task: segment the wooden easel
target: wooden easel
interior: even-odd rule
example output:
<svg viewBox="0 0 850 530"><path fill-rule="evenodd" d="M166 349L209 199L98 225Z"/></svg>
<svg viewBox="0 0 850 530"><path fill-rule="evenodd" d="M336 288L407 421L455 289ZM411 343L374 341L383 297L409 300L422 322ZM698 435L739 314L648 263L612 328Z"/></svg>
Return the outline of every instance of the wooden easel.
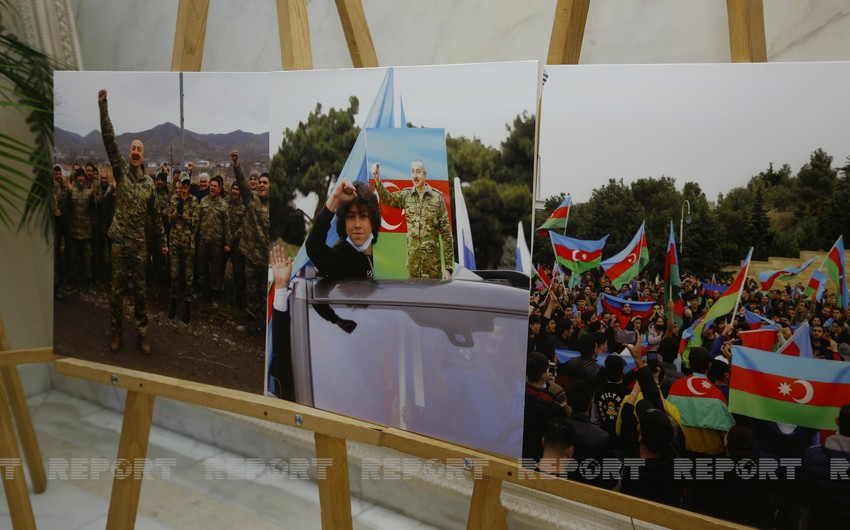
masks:
<svg viewBox="0 0 850 530"><path fill-rule="evenodd" d="M50 348L0 353L0 406L7 410L7 391L18 425L36 491L43 491L45 482L37 446L31 426L14 364L55 360L56 373L127 389L127 397L117 457L129 465L120 475L135 478L114 481L108 516L107 529L134 528L142 482L133 471L133 462L146 456L155 398L162 397L314 431L317 457L333 459L324 479L318 480L322 526L328 529L352 529L346 440L389 448L414 456L448 463L467 458L474 483L467 525L471 529L507 529L506 517L499 497L504 481L656 524L701 529L742 527L690 512L564 480L543 480L538 474L522 470L515 461L393 428L353 419L277 399L74 359L55 357ZM762 0L727 0L732 62L767 61ZM172 63L173 71L200 71L210 0L180 0ZM277 0L282 66L287 70L312 69L312 63L306 0ZM548 58L548 64L578 64L590 0L557 0ZM336 0L351 58L355 67L379 66L360 0ZM35 528L22 470L18 469L13 478L4 482L14 529ZM9 415L0 413L0 458L18 458L19 453Z"/></svg>
<svg viewBox="0 0 850 530"><path fill-rule="evenodd" d="M34 493L45 492L47 484L45 471L31 418L17 369L18 364L49 361L55 358L50 348L10 351L10 345L2 318L0 318L0 459L12 465L0 470L12 524L15 529L35 529L35 522L26 482L21 462L21 451L28 467ZM11 469L11 476L6 475ZM17 442L20 437L20 448ZM17 437L15 432L17 426Z"/></svg>

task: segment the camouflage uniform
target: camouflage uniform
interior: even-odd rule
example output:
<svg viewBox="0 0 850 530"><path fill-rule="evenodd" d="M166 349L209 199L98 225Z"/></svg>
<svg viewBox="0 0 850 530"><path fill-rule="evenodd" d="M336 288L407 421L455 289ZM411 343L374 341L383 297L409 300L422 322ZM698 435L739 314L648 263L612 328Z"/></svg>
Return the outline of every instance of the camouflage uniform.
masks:
<svg viewBox="0 0 850 530"><path fill-rule="evenodd" d="M269 218L268 198L262 198L250 189L248 180L244 174L241 165L233 168L237 183L240 190L240 196L246 209L242 227L242 233L239 249L245 258L246 300L246 311L248 319L253 323L259 324L265 321L266 309L265 295L268 287Z"/></svg>
<svg viewBox="0 0 850 530"><path fill-rule="evenodd" d="M106 276L109 270L110 258L110 249L107 235L115 208L115 197L114 188L109 185L103 186L99 184L94 187L93 192L95 198L96 210L92 234L92 265L93 273L96 279Z"/></svg>
<svg viewBox="0 0 850 530"><path fill-rule="evenodd" d="M240 197L235 199L231 197L228 198L228 207L229 219L232 235L232 239L231 252L229 258L231 261L236 304L240 307L244 306L245 288L245 257L239 249L242 233L242 228L246 207L243 203Z"/></svg>
<svg viewBox="0 0 850 530"><path fill-rule="evenodd" d="M168 215L172 211L171 202L172 195L166 189L161 190L155 189L155 206L157 213L157 222L162 225L166 239L161 240L156 236L157 232L157 227L153 226L153 221L147 228L148 241L147 239L148 253L152 261L152 269L155 275L159 278L167 277L169 268L168 263L168 256L163 254L158 250L169 243L167 241L169 226L168 228Z"/></svg>
<svg viewBox="0 0 850 530"><path fill-rule="evenodd" d="M54 287L58 286L63 276L67 271L67 267L63 266L66 262L63 257L63 242L67 247L68 237L68 224L67 220L69 211L67 205L68 191L63 179L61 181L54 178L53 202L54 208L60 211L60 217L54 216L53 220L54 228Z"/></svg>
<svg viewBox="0 0 850 530"><path fill-rule="evenodd" d="M183 202L183 212L188 218L181 217L178 206L181 199L178 195L172 196L169 207L169 212L179 211L172 223L170 237L171 268L170 273L171 278L170 297L173 303L180 298L181 267L183 271L182 277L184 284L183 299L186 303L190 303L192 298L193 264L195 233L198 217L198 203L196 198L188 193Z"/></svg>
<svg viewBox="0 0 850 530"><path fill-rule="evenodd" d="M148 322L146 313L145 270L146 253L145 232L145 218L151 219L161 241L165 241L165 235L155 207L155 187L151 178L146 175L143 167L137 169L127 163L119 151L114 129L108 114L108 103L99 101L102 137L105 149L109 158L116 184L116 207L112 222L107 234L111 241L112 272L110 301L112 330L121 330L123 322L123 297L125 288L131 287L134 299L134 314L136 330L140 337L147 336Z"/></svg>
<svg viewBox="0 0 850 530"><path fill-rule="evenodd" d="M412 278L423 278L442 279L439 238L442 236L446 268L453 267L453 240L447 212L442 194L438 191L426 184L425 189L421 194L413 187L394 192L388 192L379 178L375 180L380 201L386 206L404 209L407 226L407 255L406 260L408 272Z"/></svg>
<svg viewBox="0 0 850 530"><path fill-rule="evenodd" d="M69 241L73 257L72 261L78 269L78 277L80 268L87 283L92 278L91 244L92 228L95 215L95 199L91 189L87 185L80 186L75 184L70 191L69 212Z"/></svg>
<svg viewBox="0 0 850 530"><path fill-rule="evenodd" d="M198 250L197 261L199 285L202 290L211 289L213 295L216 299L220 293L223 274L224 260L224 246L231 247L231 232L228 208L226 200L220 195L214 200L208 195L201 200L199 209L198 232L199 249Z"/></svg>

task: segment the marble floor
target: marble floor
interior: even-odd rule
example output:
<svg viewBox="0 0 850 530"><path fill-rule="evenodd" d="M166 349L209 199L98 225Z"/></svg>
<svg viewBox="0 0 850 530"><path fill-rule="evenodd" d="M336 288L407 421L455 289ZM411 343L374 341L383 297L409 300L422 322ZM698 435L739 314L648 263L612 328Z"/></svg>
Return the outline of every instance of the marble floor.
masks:
<svg viewBox="0 0 850 530"><path fill-rule="evenodd" d="M150 435L148 454L151 464L149 476L143 483L136 525L136 529L270 529L274 528L309 529L321 527L317 485L314 481L294 478L273 468L254 469L238 464L245 461L241 456L153 425ZM105 528L113 476L109 466L114 461L122 420L121 415L94 403L76 398L55 389L28 399L48 475L47 491L41 494L30 494L37 527L42 530L87 530ZM352 497L354 529L404 528L423 529L432 527L393 511ZM6 499L4 495L0 500L0 529L11 527Z"/></svg>

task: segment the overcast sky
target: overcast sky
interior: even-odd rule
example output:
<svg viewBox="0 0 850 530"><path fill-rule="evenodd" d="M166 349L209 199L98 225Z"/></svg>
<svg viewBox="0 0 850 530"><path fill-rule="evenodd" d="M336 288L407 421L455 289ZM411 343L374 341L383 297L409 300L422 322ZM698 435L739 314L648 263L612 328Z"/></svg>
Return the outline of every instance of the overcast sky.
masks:
<svg viewBox="0 0 850 530"><path fill-rule="evenodd" d="M179 73L123 72L56 72L54 85L55 101L55 126L84 135L100 128L96 94L100 88L107 88L110 116L117 133L144 131L167 121L180 126ZM254 133L268 133L268 95L269 77L263 73L184 73L184 98L185 128L198 133L226 133L238 130Z"/></svg>
<svg viewBox="0 0 850 530"><path fill-rule="evenodd" d="M454 136L477 137L485 144L498 148L507 135L505 126L524 111L536 114L538 62L515 62L466 65L395 67L394 73L396 102L401 96L407 121L419 126L445 128L447 133ZM275 153L280 146L285 128L294 129L321 102L325 113L330 107L347 108L350 95L358 96L361 109L355 120L359 127L365 120L386 73L386 68L369 69L325 70L275 73L271 90L271 155Z"/></svg>
<svg viewBox="0 0 850 530"><path fill-rule="evenodd" d="M698 181L709 200L715 200L718 194L746 184L750 177L768 168L770 161L777 168L787 162L795 173L807 162L812 151L820 147L834 158L833 167L843 167L850 152L850 63L826 63L707 64L693 65L606 65L546 66L548 77L542 93L540 144L540 199L562 192L571 193L575 202L587 202L593 189L605 184L609 178L623 178L627 184L642 177L675 177L678 190L688 181Z"/></svg>

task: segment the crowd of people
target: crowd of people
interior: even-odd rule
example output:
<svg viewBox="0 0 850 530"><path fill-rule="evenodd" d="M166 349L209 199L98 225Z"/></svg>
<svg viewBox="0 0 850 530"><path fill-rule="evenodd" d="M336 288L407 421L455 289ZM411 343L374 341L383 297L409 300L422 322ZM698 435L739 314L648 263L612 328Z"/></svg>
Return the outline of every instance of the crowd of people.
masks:
<svg viewBox="0 0 850 530"><path fill-rule="evenodd" d="M808 324L813 357L828 362L850 362L850 328L834 293L826 292L818 303L803 297L804 289L798 284L764 293L752 278L745 282L737 318L719 318L703 329L701 346L688 348L687 362L682 362L683 334L721 294L708 283L689 276L681 280L682 307L664 299L664 282L638 279L616 290L599 271L586 271L571 289L563 276L546 269L551 285L538 279L531 291L526 378L523 465L548 473L757 527L797 528L802 520L811 528L824 528L850 517L850 476L835 471L850 468L850 403L842 407L833 433L729 413L728 402L733 344L740 344L739 333L750 329L744 312L767 318L763 323L775 333L777 346L785 342L804 323ZM599 303L602 293L619 298L616 310ZM708 479L692 471L701 464L713 472ZM631 306L640 304L639 315Z"/></svg>
<svg viewBox="0 0 850 530"><path fill-rule="evenodd" d="M268 270L269 226L268 206L269 174L252 171L247 177L242 170L237 151L230 152L233 179L219 175L211 176L190 162L183 168L171 168L167 162L154 169L146 168L144 144L138 139L132 141L128 161L119 151L109 116L105 89L98 93L103 140L109 164L72 163L67 179L61 165L54 165L54 290L56 299L61 300L71 289L90 290L108 281L111 313L110 349L115 353L121 349L124 292L130 290L135 302L134 314L139 348L143 353L151 353L147 334L146 290L148 279L169 284L169 320L179 317L188 325L191 321L192 307L196 300L216 309L224 301L232 304L238 314L237 331L248 334L264 330ZM227 263L231 265L230 285L224 283Z"/></svg>

